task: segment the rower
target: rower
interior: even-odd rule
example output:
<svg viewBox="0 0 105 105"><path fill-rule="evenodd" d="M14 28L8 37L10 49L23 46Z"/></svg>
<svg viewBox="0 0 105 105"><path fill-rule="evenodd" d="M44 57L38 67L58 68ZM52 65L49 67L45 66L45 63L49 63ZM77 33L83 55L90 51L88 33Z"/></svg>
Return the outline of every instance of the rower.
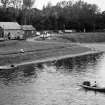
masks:
<svg viewBox="0 0 105 105"><path fill-rule="evenodd" d="M93 86L91 87L97 87L96 81L95 81Z"/></svg>
<svg viewBox="0 0 105 105"><path fill-rule="evenodd" d="M90 84L91 86L90 81L85 81L84 80L83 85L90 86Z"/></svg>

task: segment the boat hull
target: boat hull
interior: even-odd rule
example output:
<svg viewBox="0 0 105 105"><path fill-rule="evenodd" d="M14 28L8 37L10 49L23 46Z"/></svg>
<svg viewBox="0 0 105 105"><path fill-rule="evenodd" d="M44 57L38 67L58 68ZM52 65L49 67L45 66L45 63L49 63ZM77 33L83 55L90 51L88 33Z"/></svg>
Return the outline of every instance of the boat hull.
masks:
<svg viewBox="0 0 105 105"><path fill-rule="evenodd" d="M80 85L81 87L88 91L89 90L93 91L97 92L95 91L100 92L105 92L105 86L104 88L98 87L88 86L84 85Z"/></svg>

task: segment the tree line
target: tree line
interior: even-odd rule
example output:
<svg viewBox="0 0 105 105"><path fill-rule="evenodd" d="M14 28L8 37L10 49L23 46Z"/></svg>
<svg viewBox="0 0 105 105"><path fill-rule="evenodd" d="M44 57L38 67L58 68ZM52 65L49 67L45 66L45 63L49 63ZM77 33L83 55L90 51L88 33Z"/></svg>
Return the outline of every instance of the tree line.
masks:
<svg viewBox="0 0 105 105"><path fill-rule="evenodd" d="M35 1L33 0L23 0L23 5L21 6L21 0L1 0L3 4L3 5L0 9L0 21L15 21L22 25L28 24L27 25L31 24L32 25L38 30L59 30L74 29L78 31L78 32L82 32L84 31L88 32L93 31L97 31L104 30L105 28L105 11L100 11L100 10L96 4L90 4L86 2L80 0L75 2L71 1L66 1L58 2L54 7L50 2L45 6L44 6L42 10L39 10L35 8L32 8L32 6ZM14 6L10 7L6 7L11 4ZM19 7L20 5L21 7Z"/></svg>

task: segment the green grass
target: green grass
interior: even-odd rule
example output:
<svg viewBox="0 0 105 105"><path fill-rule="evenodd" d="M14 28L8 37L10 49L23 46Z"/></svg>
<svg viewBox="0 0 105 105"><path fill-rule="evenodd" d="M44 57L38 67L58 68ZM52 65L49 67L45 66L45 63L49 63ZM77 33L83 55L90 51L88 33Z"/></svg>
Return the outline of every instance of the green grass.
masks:
<svg viewBox="0 0 105 105"><path fill-rule="evenodd" d="M69 42L74 42L87 43L92 43L101 42L105 42L105 32L96 32L94 33L76 33L64 34L58 37L58 38L62 38L62 41L65 40L68 42L71 41Z"/></svg>
<svg viewBox="0 0 105 105"><path fill-rule="evenodd" d="M52 42L48 42L38 41L34 42L20 41L7 41L3 42L0 42L0 65L4 65L16 63L26 62L27 61L40 60L53 57L63 56L71 54L77 54L89 51L91 51L91 49L86 47L84 47L74 44L63 43L59 42L61 43L55 42L56 43ZM24 49L25 53L20 53L20 49Z"/></svg>
<svg viewBox="0 0 105 105"><path fill-rule="evenodd" d="M53 40L38 41L32 42L28 42L23 40L21 41L15 41L17 40L12 41L8 41L0 42L0 65L5 65L9 64L25 62L27 61L40 60L50 58L62 56L69 55L84 53L90 51L91 51L91 47L89 48L81 46L76 44L72 44L71 42L89 43L105 42L105 33L103 32L99 33L76 33L64 34L53 37ZM24 49L25 53L20 53L20 49ZM53 42L54 41L56 42ZM66 43L67 42L69 43Z"/></svg>

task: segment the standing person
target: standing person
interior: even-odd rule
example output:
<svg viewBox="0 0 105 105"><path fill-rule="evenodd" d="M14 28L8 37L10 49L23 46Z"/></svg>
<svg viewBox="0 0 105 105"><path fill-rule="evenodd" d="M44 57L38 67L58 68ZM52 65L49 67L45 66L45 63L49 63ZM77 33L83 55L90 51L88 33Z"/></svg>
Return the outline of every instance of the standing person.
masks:
<svg viewBox="0 0 105 105"><path fill-rule="evenodd" d="M10 31L8 34L8 38L10 41L11 38Z"/></svg>

